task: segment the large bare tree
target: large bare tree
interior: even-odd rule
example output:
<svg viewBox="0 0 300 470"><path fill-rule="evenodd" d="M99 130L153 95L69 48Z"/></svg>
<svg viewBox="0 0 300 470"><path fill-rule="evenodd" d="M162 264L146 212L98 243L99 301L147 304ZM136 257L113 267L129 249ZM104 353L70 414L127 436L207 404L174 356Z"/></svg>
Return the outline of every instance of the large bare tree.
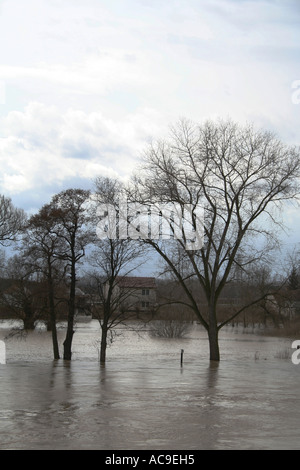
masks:
<svg viewBox="0 0 300 470"><path fill-rule="evenodd" d="M296 199L299 193L300 160L299 149L285 145L270 132L255 129L252 125L242 126L230 121L205 122L202 126L183 120L171 129L170 136L164 141L152 143L146 151L143 165L134 179L130 192L131 199L145 205L148 209L164 203L171 203L183 213L183 224L174 225L174 215L170 217L171 240L158 239L157 233L144 238L160 255L185 292L182 302L190 306L208 333L211 360L220 361L218 334L220 329L246 308L246 304L222 321L218 320L218 301L223 289L236 273L237 264L240 271L247 270L252 262L262 258L275 240L274 230L280 228L280 208L289 201ZM196 279L199 287L205 294L206 306L198 303L187 281L192 278ZM194 235L184 233L184 208L188 208L189 221L193 224ZM202 223L196 215L198 206L205 208ZM196 236L201 232L205 235L202 247ZM260 299L251 300L252 304Z"/></svg>

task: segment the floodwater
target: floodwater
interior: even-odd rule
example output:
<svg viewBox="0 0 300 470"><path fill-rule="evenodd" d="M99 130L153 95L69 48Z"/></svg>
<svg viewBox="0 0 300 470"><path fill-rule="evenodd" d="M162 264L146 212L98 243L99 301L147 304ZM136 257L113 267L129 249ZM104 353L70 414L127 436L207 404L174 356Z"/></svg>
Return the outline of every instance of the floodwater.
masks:
<svg viewBox="0 0 300 470"><path fill-rule="evenodd" d="M99 335L98 322L86 324L78 324L74 337L72 362L53 361L50 334L45 331L36 331L21 339L16 337L6 340L6 365L0 365L0 450L44 449L91 450L121 450L282 449L300 449L300 366L294 365L290 358L278 358L279 353L291 347L292 341L238 332L229 328L220 333L221 363L216 364L208 362L208 345L206 333L196 324L187 339L160 339L150 337L147 332L124 331L107 350L107 363L104 368L98 363ZM0 325L0 340L9 332L6 322ZM66 333L61 329L59 336L61 345ZM184 349L182 367L180 363L181 349Z"/></svg>

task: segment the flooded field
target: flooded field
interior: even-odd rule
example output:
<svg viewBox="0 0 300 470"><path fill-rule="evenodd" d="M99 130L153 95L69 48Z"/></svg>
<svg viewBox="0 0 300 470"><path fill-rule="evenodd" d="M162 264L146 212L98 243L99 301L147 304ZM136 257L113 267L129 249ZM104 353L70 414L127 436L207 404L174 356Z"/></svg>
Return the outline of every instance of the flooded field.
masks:
<svg viewBox="0 0 300 470"><path fill-rule="evenodd" d="M256 449L300 449L300 367L293 364L290 358L283 358L292 341L238 332L229 328L220 333L221 364L210 364L208 360L208 345L205 332L196 324L188 338L179 340L151 338L147 332L124 331L108 349L106 367L101 367L98 361L99 327L97 321L86 324L78 324L73 343L73 360L69 363L52 360L51 337L46 331L36 331L21 339L16 337L6 341L7 365L0 365L0 449L73 449L136 450ZM2 323L0 327L0 340L8 334L7 324ZM181 349L184 349L183 367L179 364ZM61 344L66 333L62 329L59 333Z"/></svg>

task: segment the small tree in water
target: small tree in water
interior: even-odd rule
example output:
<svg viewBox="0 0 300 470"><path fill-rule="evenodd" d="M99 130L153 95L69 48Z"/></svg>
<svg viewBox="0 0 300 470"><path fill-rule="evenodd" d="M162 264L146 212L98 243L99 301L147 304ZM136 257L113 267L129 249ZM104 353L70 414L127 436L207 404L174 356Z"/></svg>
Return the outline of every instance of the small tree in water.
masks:
<svg viewBox="0 0 300 470"><path fill-rule="evenodd" d="M65 268L69 276L68 289L69 287L68 310L68 319L66 337L63 344L64 348L64 353L63 358L66 360L71 360L72 354L72 343L74 332L75 302L77 275L77 267L79 262L85 255L85 248L91 241L91 236L88 227L88 221L87 202L90 195L89 191L78 189L69 189L54 196L50 204L51 217L55 220L55 229L53 232L57 236L61 243L57 256L65 263Z"/></svg>
<svg viewBox="0 0 300 470"><path fill-rule="evenodd" d="M141 251L141 247L140 243L126 239L117 239L109 233L110 227L107 227L107 236L97 240L95 243L95 250L90 258L94 270L90 274L92 289L96 293L101 303L101 307L94 308L94 314L100 323L101 329L100 354L100 361L103 365L106 360L107 339L109 333L113 336L114 329L121 324L125 325L127 321L135 317L136 313L131 309L132 305L128 305L128 301L131 296L132 292L125 289L119 289L118 282L119 278L130 274L132 270L138 267L138 264L145 261L144 255L145 249ZM105 207L109 205L113 207L118 211L119 198L121 198L123 188L120 182L115 179L98 177L95 182L96 190L96 203L97 215L94 214L95 226L99 221L99 217L104 216L106 212ZM99 215L99 205L102 209Z"/></svg>
<svg viewBox="0 0 300 470"><path fill-rule="evenodd" d="M56 321L56 316L58 306L61 302L61 298L57 298L57 291L63 280L64 276L64 271L60 257L64 251L65 247L65 243L57 235L57 213L53 209L51 205L47 204L42 207L39 212L31 217L28 222L25 235L23 241L24 249L28 262L31 260L31 264L35 271L41 275L44 280L46 288L45 297L47 302L48 318L48 322L52 335L52 339L54 359L60 358L57 334Z"/></svg>

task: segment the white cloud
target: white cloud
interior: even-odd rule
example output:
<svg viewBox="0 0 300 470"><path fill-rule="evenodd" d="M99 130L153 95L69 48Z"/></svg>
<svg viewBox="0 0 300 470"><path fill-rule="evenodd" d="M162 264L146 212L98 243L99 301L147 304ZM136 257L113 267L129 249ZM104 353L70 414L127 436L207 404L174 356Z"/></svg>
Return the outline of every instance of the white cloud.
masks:
<svg viewBox="0 0 300 470"><path fill-rule="evenodd" d="M159 129L154 126L152 121L157 121L156 113L150 109L145 109L134 115L127 115L125 120L117 122L106 118L100 113L95 112L88 114L82 111L70 109L62 115L56 107L47 107L39 103L30 103L24 112L11 112L2 121L2 128L6 134L0 140L0 161L2 172L0 179L0 191L12 195L26 190L44 187L59 183L66 183L75 178L79 178L91 180L100 174L107 175L128 174L135 166L139 153L151 137L152 133L157 133Z"/></svg>
<svg viewBox="0 0 300 470"><path fill-rule="evenodd" d="M240 122L252 121L257 125L276 131L283 140L294 143L299 142L300 106L291 102L291 83L300 78L299 63L299 4L291 0L285 2L238 0L172 0L165 2L154 0L77 0L71 2L64 0L6 0L1 3L0 29L5 40L0 43L0 81L5 87L5 105L0 105L0 191L19 196L32 191L49 193L51 188L82 180L84 184L99 173L127 175L136 166L136 159L149 139L164 134L168 125L182 116L199 121L209 117L230 117Z"/></svg>

